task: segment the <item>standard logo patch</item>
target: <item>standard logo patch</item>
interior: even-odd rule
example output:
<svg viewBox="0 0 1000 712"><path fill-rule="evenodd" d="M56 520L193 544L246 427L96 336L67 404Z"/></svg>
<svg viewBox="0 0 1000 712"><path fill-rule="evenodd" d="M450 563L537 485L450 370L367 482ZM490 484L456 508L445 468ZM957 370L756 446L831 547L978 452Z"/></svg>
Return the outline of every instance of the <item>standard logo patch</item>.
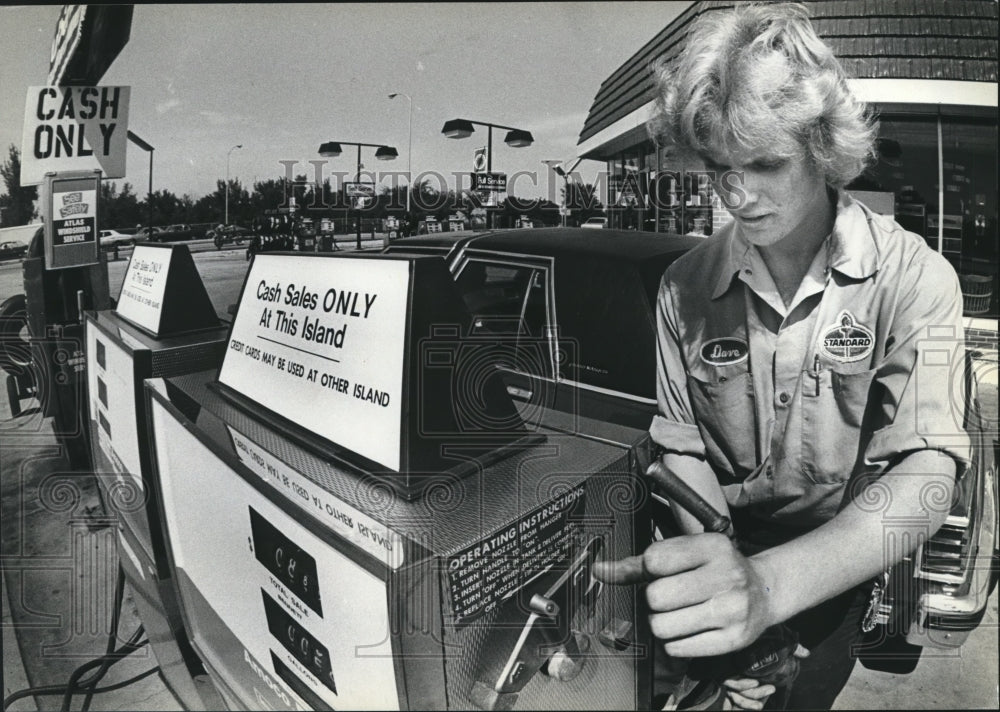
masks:
<svg viewBox="0 0 1000 712"><path fill-rule="evenodd" d="M874 335L872 331L862 324L858 323L856 319L850 312L845 310L840 313L836 322L826 328L821 338L821 344L824 354L830 358L843 363L858 361L870 355L874 348Z"/></svg>
<svg viewBox="0 0 1000 712"><path fill-rule="evenodd" d="M708 364L715 366L721 366L737 364L746 360L748 355L748 345L745 340L732 337L711 339L703 345L700 352L702 360Z"/></svg>

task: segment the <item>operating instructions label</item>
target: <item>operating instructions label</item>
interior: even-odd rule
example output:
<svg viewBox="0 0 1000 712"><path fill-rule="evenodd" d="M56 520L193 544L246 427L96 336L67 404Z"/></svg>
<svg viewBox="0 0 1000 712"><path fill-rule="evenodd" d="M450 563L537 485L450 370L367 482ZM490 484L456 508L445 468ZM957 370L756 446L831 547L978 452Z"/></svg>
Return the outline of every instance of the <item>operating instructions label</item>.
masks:
<svg viewBox="0 0 1000 712"><path fill-rule="evenodd" d="M531 511L515 521L447 558L447 570L453 613L457 625L468 623L494 608L504 599L514 594L532 577L568 555L572 530L568 523L584 511L585 484L579 484Z"/></svg>

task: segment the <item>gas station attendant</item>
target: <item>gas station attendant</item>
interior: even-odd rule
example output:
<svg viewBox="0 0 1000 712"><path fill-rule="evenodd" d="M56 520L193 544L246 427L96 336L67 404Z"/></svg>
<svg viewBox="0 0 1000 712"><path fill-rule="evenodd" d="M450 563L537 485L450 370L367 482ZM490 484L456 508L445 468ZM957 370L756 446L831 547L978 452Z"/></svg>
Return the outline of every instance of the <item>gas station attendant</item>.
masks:
<svg viewBox="0 0 1000 712"><path fill-rule="evenodd" d="M711 656L747 648L769 627L783 622L799 634L801 672L787 695L772 695L775 687L731 679L729 705L759 709L767 702L789 708L828 709L849 678L874 577L909 552L886 544L891 536L914 547L935 532L947 517L956 472L968 459L968 442L951 410L964 396L955 392L951 368L926 365L925 353L946 348L962 359L961 293L953 268L918 237L852 199L843 188L861 173L873 150L876 126L849 91L844 72L828 47L817 37L802 6L765 3L705 14L672 66L658 69L658 113L649 128L662 147L678 158L700 158L734 220L666 270L658 296L657 412L649 432L662 451L659 461L734 521L736 539L704 531L694 518L673 507L684 535L655 542L640 555L595 566L595 576L616 584L645 583L651 629L671 657Z"/></svg>

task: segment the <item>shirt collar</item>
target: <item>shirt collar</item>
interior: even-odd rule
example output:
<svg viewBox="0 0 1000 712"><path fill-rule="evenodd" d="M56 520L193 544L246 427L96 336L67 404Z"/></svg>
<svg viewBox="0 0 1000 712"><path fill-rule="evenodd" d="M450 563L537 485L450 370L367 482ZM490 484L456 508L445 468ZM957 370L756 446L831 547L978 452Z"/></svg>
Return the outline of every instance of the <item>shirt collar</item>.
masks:
<svg viewBox="0 0 1000 712"><path fill-rule="evenodd" d="M729 289L734 277L741 269L748 256L750 245L739 237L735 228L735 223L731 223L725 228L726 232L724 239L727 243L723 258L719 264L719 269L711 299L718 299Z"/></svg>
<svg viewBox="0 0 1000 712"><path fill-rule="evenodd" d="M871 276L878 270L878 252L868 223L869 217L864 207L844 191L839 191L834 225L830 240L830 268L835 269L850 278L862 280ZM752 246L739 236L733 222L726 227L725 239L728 245L720 262L711 299L718 299L729 289L736 274L744 267Z"/></svg>
<svg viewBox="0 0 1000 712"><path fill-rule="evenodd" d="M872 227L869 222L871 216L869 211L844 191L838 193L837 213L831 240L830 267L853 279L864 280L876 273L879 266L878 251L872 233Z"/></svg>

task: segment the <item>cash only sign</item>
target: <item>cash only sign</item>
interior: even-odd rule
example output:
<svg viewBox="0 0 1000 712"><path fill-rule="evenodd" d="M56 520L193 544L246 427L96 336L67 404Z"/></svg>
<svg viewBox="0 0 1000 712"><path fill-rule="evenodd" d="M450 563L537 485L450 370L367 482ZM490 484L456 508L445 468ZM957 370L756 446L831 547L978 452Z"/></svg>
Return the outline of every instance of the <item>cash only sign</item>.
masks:
<svg viewBox="0 0 1000 712"><path fill-rule="evenodd" d="M47 173L100 170L103 178L121 178L125 176L125 166L130 86L34 86L28 88L23 126L21 160L21 185L40 185Z"/></svg>
<svg viewBox="0 0 1000 712"><path fill-rule="evenodd" d="M343 259L257 254L244 285L218 382L310 432L392 470L400 470L402 395L407 303L410 275L407 262L375 259Z"/></svg>
<svg viewBox="0 0 1000 712"><path fill-rule="evenodd" d="M98 200L101 179L125 177L129 86L35 86L28 88L23 126L20 181L22 186L41 185L42 211L45 221L45 269L58 269L98 263L99 231Z"/></svg>

